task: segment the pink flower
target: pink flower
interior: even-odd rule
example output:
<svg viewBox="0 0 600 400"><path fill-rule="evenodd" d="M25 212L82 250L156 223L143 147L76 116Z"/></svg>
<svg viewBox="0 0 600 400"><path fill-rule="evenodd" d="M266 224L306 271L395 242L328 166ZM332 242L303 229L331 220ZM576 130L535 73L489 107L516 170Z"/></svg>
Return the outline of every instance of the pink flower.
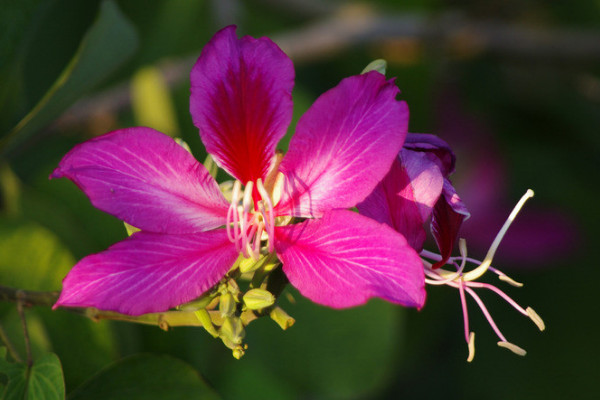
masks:
<svg viewBox="0 0 600 400"><path fill-rule="evenodd" d="M321 96L300 120L285 157L276 156L275 147L291 122L294 69L288 57L270 39L236 38L234 26L219 31L205 47L191 73L191 94L190 111L207 150L218 164L235 178L231 201L226 200L208 171L172 139L152 129L140 127L115 131L76 146L63 159L50 177L68 177L84 191L94 206L142 230L102 252L83 258L64 279L62 293L55 306L95 307L133 315L163 311L196 298L217 284L230 269L241 252L245 257L257 257L261 249L276 253L291 284L307 297L320 304L338 308L358 305L375 296L406 306L422 307L425 298L423 266L419 257L402 236L389 227L347 210L363 200L387 173L406 136L408 113L406 103L394 100L399 90L376 71L349 78Z"/></svg>

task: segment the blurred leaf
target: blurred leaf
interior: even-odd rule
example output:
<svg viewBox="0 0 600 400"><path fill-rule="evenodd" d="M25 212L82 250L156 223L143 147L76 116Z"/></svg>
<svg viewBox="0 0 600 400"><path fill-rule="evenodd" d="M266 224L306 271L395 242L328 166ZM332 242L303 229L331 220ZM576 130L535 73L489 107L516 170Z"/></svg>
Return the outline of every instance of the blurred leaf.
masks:
<svg viewBox="0 0 600 400"><path fill-rule="evenodd" d="M3 399L8 400L60 400L65 398L65 392L61 366L60 361L55 354L49 353L35 361L27 378L27 365L23 363L9 363L6 359L6 348L0 348L0 374L5 374L9 380L4 392Z"/></svg>
<svg viewBox="0 0 600 400"><path fill-rule="evenodd" d="M0 156L5 155L56 118L82 95L89 91L105 79L118 67L124 63L133 53L137 46L137 35L133 27L120 11L114 1L107 0L102 3L98 18L85 36L75 56L52 87L33 109L0 143Z"/></svg>
<svg viewBox="0 0 600 400"><path fill-rule="evenodd" d="M60 288L62 279L73 265L74 261L70 253L61 245L53 234L45 229L33 224L28 223L24 224L4 219L0 219L0 262L0 280L4 285L31 290L56 290Z"/></svg>
<svg viewBox="0 0 600 400"><path fill-rule="evenodd" d="M172 136L178 136L179 134L173 103L171 99L169 89L163 76L158 68L154 67L146 67L137 71L133 77L131 90L132 92L132 104L137 125L149 127L157 130Z"/></svg>
<svg viewBox="0 0 600 400"><path fill-rule="evenodd" d="M13 216L17 215L19 210L20 184L18 178L7 164L0 164L0 211L6 215Z"/></svg>
<svg viewBox="0 0 600 400"><path fill-rule="evenodd" d="M14 110L18 108L23 101L18 94L22 81L20 78L22 71L20 64L23 54L23 50L26 46L28 33L35 30L31 27L37 23L39 18L35 18L36 12L41 4L47 8L48 2L44 5L42 0L25 0L17 2L3 0L1 4L0 21L0 76L2 79L2 85L0 85L0 106L3 116L10 115ZM5 120L0 126L4 126Z"/></svg>
<svg viewBox="0 0 600 400"><path fill-rule="evenodd" d="M166 400L183 399L187 400L200 399L204 400L219 399L218 395L206 384L192 367L180 360L166 356L144 355L139 355L126 358L108 367L89 380L69 395L70 400L84 399L89 400L100 399L125 400L134 400L138 399L149 400Z"/></svg>

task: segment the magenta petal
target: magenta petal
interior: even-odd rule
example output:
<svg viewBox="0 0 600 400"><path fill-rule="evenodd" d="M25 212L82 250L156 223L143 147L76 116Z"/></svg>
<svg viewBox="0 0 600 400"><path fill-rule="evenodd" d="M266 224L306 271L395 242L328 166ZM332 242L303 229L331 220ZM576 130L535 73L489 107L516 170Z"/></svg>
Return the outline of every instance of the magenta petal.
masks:
<svg viewBox="0 0 600 400"><path fill-rule="evenodd" d="M320 96L298 123L297 130L290 143L288 152L282 161L281 170L286 177L282 198L277 206L279 215L291 215L303 217L319 217L328 209L353 207L368 195L389 170L404 141L408 122L408 108L405 102L396 101L395 97L399 91L392 81L386 81L384 76L376 72L345 78L339 85Z"/></svg>
<svg viewBox="0 0 600 400"><path fill-rule="evenodd" d="M193 156L168 136L149 128L138 127L116 131L90 140L75 147L62 160L50 178L67 177L80 187L90 199L94 206L117 217L134 226L146 231L170 233L192 233L214 228L225 224L228 204L220 192L217 184L204 167L195 160Z"/></svg>
<svg viewBox="0 0 600 400"><path fill-rule="evenodd" d="M462 224L470 215L462 201L457 194L449 180L445 178L442 195L434 207L431 224L431 230L440 251L442 259L434 264L432 268L438 268L444 265L452 253L454 245L458 237L458 233Z"/></svg>
<svg viewBox="0 0 600 400"><path fill-rule="evenodd" d="M218 32L204 48L198 60L191 71L191 88L190 109L195 125L199 128L201 138L207 150L219 165L243 183L265 177L273 157L276 144L285 133L291 119L293 109L291 94L293 86L294 72L291 60L268 38L255 39L247 36L237 40L234 26L229 26Z"/></svg>
<svg viewBox="0 0 600 400"><path fill-rule="evenodd" d="M379 297L392 302L412 307L421 307L424 303L425 298L423 265L418 255L408 244L402 236L387 226L355 213L343 209L325 214L323 218L318 220L308 220L299 224L275 228L275 245L278 256L283 264L283 269L291 284L295 287L306 297L317 303L336 308L350 307L362 304L372 297Z"/></svg>
<svg viewBox="0 0 600 400"><path fill-rule="evenodd" d="M224 228L219 230L185 235L176 235L140 232L100 253L88 256L75 265L63 281L63 289L59 299L55 306L90 307L133 315L165 311L172 307L192 300L211 288L224 276L235 261L238 255L234 245L229 241Z"/></svg>
<svg viewBox="0 0 600 400"><path fill-rule="evenodd" d="M427 154L407 150L403 150L392 165L390 171L365 200L357 205L359 212L364 215L390 226L403 235L414 249L421 252L426 237L424 223L429 217L436 202L441 194L444 179L436 163L430 160Z"/></svg>

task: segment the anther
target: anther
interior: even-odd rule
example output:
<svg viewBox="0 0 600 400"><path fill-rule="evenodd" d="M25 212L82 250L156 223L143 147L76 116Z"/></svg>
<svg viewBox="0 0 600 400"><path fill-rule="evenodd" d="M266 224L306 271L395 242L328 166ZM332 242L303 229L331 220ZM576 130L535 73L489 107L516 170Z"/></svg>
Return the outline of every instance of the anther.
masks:
<svg viewBox="0 0 600 400"><path fill-rule="evenodd" d="M525 350L518 346L514 344L507 341L501 341L496 344L500 347L505 348L511 351L517 355L524 356L528 353Z"/></svg>
<svg viewBox="0 0 600 400"><path fill-rule="evenodd" d="M469 336L468 345L469 354L467 360L468 362L472 362L473 358L474 360L475 352L475 333L473 332L471 332Z"/></svg>
<svg viewBox="0 0 600 400"><path fill-rule="evenodd" d="M545 324L541 317L530 307L527 307L526 310L527 315L529 316L532 321L536 324L540 331L544 331L545 329Z"/></svg>
<svg viewBox="0 0 600 400"><path fill-rule="evenodd" d="M523 283L518 282L508 276L504 274L499 274L499 280L503 281L515 287L522 287L524 286Z"/></svg>

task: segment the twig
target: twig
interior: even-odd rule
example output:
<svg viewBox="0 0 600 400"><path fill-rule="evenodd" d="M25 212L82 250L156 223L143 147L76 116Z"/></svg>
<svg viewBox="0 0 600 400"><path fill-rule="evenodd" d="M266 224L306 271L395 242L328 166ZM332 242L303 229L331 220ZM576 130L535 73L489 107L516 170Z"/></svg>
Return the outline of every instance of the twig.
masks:
<svg viewBox="0 0 600 400"><path fill-rule="evenodd" d="M57 291L50 291L46 292L32 291L17 289L0 285L0 301L21 302L25 306L30 306L34 305L43 306L52 306L57 300L60 293Z"/></svg>
<svg viewBox="0 0 600 400"><path fill-rule="evenodd" d="M31 348L31 344L30 340L27 326L26 319L23 307L23 301L20 299L22 291L17 291L17 310L21 320L23 331L26 350L27 364L27 376L29 376L30 370L33 365L33 360Z"/></svg>
<svg viewBox="0 0 600 400"><path fill-rule="evenodd" d="M9 353L16 362L23 363L22 359L9 339L2 325L0 323L0 338L6 347Z"/></svg>

